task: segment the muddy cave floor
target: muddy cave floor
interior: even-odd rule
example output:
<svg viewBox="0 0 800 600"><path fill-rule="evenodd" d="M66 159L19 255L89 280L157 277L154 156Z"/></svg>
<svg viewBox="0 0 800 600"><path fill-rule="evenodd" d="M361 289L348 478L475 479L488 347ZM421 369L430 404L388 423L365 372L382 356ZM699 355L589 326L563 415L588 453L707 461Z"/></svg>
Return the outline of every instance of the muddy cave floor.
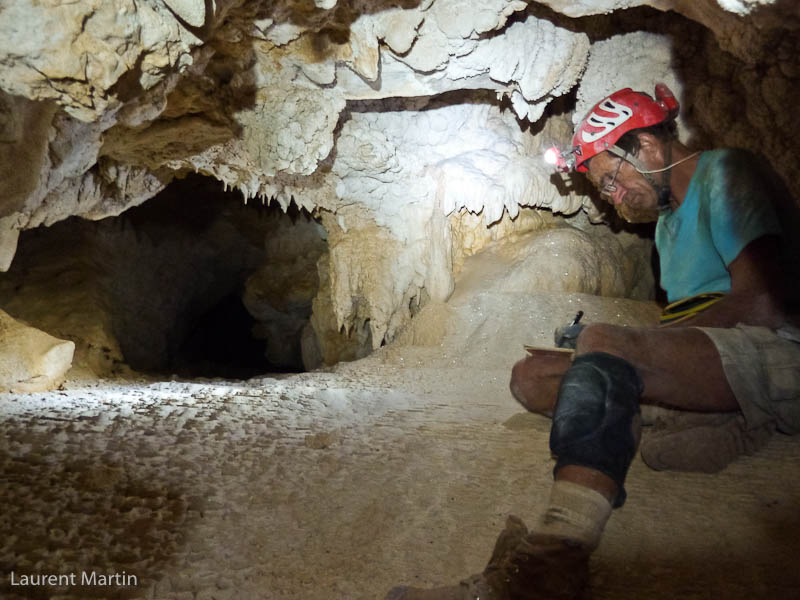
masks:
<svg viewBox="0 0 800 600"><path fill-rule="evenodd" d="M0 396L0 597L9 598L309 599L380 599L397 583L428 586L450 583L482 569L508 514L517 514L531 526L547 502L553 464L547 448L549 420L525 412L510 396L507 386L510 367L523 354L522 343L547 344L554 324L563 322L580 307L590 319L632 323L653 316L650 304L573 294L505 295L478 290L420 314L423 334L382 350L365 359L325 371L245 381L67 381L61 392ZM796 598L800 592L800 440L777 435L758 455L742 458L718 475L660 473L649 470L637 456L629 475L627 504L612 515L601 545L592 558L589 598ZM138 577L136 587L12 587L10 572L17 574L122 573Z"/></svg>

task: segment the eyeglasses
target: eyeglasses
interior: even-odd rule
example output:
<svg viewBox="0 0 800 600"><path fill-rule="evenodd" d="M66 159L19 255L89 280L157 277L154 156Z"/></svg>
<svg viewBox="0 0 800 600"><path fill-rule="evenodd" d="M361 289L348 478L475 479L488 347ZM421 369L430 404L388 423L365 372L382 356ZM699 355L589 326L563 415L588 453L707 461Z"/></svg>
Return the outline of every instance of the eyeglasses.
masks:
<svg viewBox="0 0 800 600"><path fill-rule="evenodd" d="M611 179L609 183L600 186L600 195L606 199L610 200L613 193L617 191L617 187L615 186L615 182L624 161L624 159L620 158L617 166Z"/></svg>

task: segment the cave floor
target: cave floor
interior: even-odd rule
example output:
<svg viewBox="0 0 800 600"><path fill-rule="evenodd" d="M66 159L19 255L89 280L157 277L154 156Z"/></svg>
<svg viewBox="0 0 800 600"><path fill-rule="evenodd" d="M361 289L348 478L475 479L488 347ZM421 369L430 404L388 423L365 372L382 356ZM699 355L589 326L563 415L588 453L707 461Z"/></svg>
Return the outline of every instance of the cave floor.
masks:
<svg viewBox="0 0 800 600"><path fill-rule="evenodd" d="M553 463L547 449L549 420L524 412L507 391L510 357L522 355L522 346L496 334L505 327L519 331L519 325L481 317L480 296L461 303L480 323L468 332L469 350L446 352L443 345L386 347L368 358L327 371L239 382L69 381L56 393L0 396L0 594L3 598L314 599L380 599L395 584L444 585L482 569L508 514L520 515L531 526L547 501ZM715 475L660 473L649 470L637 457L630 471L627 504L615 512L591 564L592 579L585 598L790 598L800 591L800 440L777 435L765 449ZM96 577L94 586L41 587L12 585L11 572L18 584L23 576L55 574ZM582 297L530 300L540 306L552 300L571 312ZM627 307L605 299L605 307L625 319ZM549 326L531 327L545 337ZM584 298L588 318L594 304Z"/></svg>

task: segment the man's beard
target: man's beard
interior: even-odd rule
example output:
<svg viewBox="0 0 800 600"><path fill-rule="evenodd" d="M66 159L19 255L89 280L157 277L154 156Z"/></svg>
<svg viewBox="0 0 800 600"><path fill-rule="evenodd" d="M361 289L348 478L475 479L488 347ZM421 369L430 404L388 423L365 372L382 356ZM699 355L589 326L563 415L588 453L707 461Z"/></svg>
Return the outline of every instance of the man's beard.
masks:
<svg viewBox="0 0 800 600"><path fill-rule="evenodd" d="M660 214L660 211L656 208L641 208L633 207L623 202L615 207L617 214L629 223L651 223L657 221Z"/></svg>

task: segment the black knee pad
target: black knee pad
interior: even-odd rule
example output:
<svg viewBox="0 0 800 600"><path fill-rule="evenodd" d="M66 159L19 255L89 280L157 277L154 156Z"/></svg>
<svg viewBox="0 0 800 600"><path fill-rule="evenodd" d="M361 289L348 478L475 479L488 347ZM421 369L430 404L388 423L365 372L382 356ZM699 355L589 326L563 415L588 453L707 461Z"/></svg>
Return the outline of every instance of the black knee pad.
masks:
<svg viewBox="0 0 800 600"><path fill-rule="evenodd" d="M637 444L633 431L633 419L640 413L639 400L643 387L641 379L633 366L624 359L606 353L597 352L577 356L561 381L550 434L550 449L557 457L555 471L566 465L576 465L592 468L605 474L617 483L619 489L614 505L615 509L623 504L626 496L623 484L629 467L635 455Z"/></svg>

